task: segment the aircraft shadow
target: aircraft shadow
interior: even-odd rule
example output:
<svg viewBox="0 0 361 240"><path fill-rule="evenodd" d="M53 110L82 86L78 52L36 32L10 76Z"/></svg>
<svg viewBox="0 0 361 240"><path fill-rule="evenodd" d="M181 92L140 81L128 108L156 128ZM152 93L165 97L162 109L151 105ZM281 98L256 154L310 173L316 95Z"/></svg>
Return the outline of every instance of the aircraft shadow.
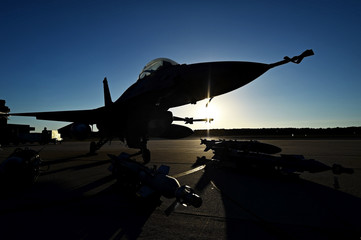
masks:
<svg viewBox="0 0 361 240"><path fill-rule="evenodd" d="M62 164L68 162L75 161L73 160L81 158L90 157L94 155L86 154L80 154L82 155L73 156L65 158L57 159L53 160L49 160L45 161L44 162L49 165Z"/></svg>
<svg viewBox="0 0 361 240"><path fill-rule="evenodd" d="M83 163L79 165L75 166L71 166L62 168L61 169L51 170L51 167L52 163L50 162L51 163L46 162L44 167L42 168L49 168L48 170L41 172L41 175L47 175L61 172L71 170L80 170L88 168L96 167L102 165L111 163L110 162L109 158L108 160L102 160L89 163L85 164Z"/></svg>
<svg viewBox="0 0 361 240"><path fill-rule="evenodd" d="M201 189L210 183L221 193L226 215L227 239L342 239L359 239L361 235L361 199L334 189L301 179L278 176L270 176L241 173L234 170L206 167L203 175L197 184L195 189Z"/></svg>

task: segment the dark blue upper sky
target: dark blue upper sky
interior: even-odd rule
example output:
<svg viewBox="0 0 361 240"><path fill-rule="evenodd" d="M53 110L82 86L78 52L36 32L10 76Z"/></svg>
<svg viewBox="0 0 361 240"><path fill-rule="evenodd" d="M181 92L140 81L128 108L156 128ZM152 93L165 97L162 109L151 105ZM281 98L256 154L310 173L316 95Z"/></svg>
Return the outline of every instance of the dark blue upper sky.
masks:
<svg viewBox="0 0 361 240"><path fill-rule="evenodd" d="M264 127L312 127L361 126L361 84L359 71L361 66L361 1L355 1L163 1L13 1L0 1L0 99L5 99L12 112L22 112L87 109L103 106L102 80L106 75L114 101L137 79L139 73L146 63L155 58L166 57L180 63L231 60L271 63L281 60L286 55L292 57L311 47L316 55L306 58L300 65L288 64L271 70L250 84L233 92L213 99L210 105L211 116L216 118L211 127L219 128ZM179 116L204 117L206 100L197 104L171 110ZM12 117L10 122L30 124L39 130L43 127L56 128L66 124L40 121L22 117ZM205 128L204 124L200 123L193 128Z"/></svg>

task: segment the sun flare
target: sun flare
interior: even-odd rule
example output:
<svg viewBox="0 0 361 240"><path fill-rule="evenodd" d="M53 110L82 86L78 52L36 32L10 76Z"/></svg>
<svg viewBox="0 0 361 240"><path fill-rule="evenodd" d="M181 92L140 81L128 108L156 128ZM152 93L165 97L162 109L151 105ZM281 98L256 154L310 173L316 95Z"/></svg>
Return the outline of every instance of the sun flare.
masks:
<svg viewBox="0 0 361 240"><path fill-rule="evenodd" d="M199 107L198 111L197 112L197 118L201 118L212 119L216 120L220 114L220 111L216 104L215 104L212 102L210 102L207 107L205 104ZM208 121L204 124L206 124L206 128L208 129L212 128L212 125L213 123L209 121Z"/></svg>

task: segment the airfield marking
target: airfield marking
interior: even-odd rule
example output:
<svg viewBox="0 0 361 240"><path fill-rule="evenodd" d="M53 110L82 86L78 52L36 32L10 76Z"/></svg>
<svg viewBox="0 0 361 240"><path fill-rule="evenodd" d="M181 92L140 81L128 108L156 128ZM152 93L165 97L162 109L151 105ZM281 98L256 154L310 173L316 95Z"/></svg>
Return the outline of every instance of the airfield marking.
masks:
<svg viewBox="0 0 361 240"><path fill-rule="evenodd" d="M200 166L195 168L184 172L173 175L172 177L177 178L185 176L201 170L205 168L206 165L202 165Z"/></svg>

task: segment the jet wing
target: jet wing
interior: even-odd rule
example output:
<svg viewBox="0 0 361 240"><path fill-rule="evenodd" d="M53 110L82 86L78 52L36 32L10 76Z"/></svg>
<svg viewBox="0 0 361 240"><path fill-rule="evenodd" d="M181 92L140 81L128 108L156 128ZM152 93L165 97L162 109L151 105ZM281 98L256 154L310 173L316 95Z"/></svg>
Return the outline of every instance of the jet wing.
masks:
<svg viewBox="0 0 361 240"><path fill-rule="evenodd" d="M11 113L7 115L14 116L32 116L37 118L35 119L44 120L61 121L70 122L74 122L87 123L92 124L97 122L97 120L101 114L101 110L99 109L93 109L89 110L81 110L63 111L41 112L18 113Z"/></svg>

